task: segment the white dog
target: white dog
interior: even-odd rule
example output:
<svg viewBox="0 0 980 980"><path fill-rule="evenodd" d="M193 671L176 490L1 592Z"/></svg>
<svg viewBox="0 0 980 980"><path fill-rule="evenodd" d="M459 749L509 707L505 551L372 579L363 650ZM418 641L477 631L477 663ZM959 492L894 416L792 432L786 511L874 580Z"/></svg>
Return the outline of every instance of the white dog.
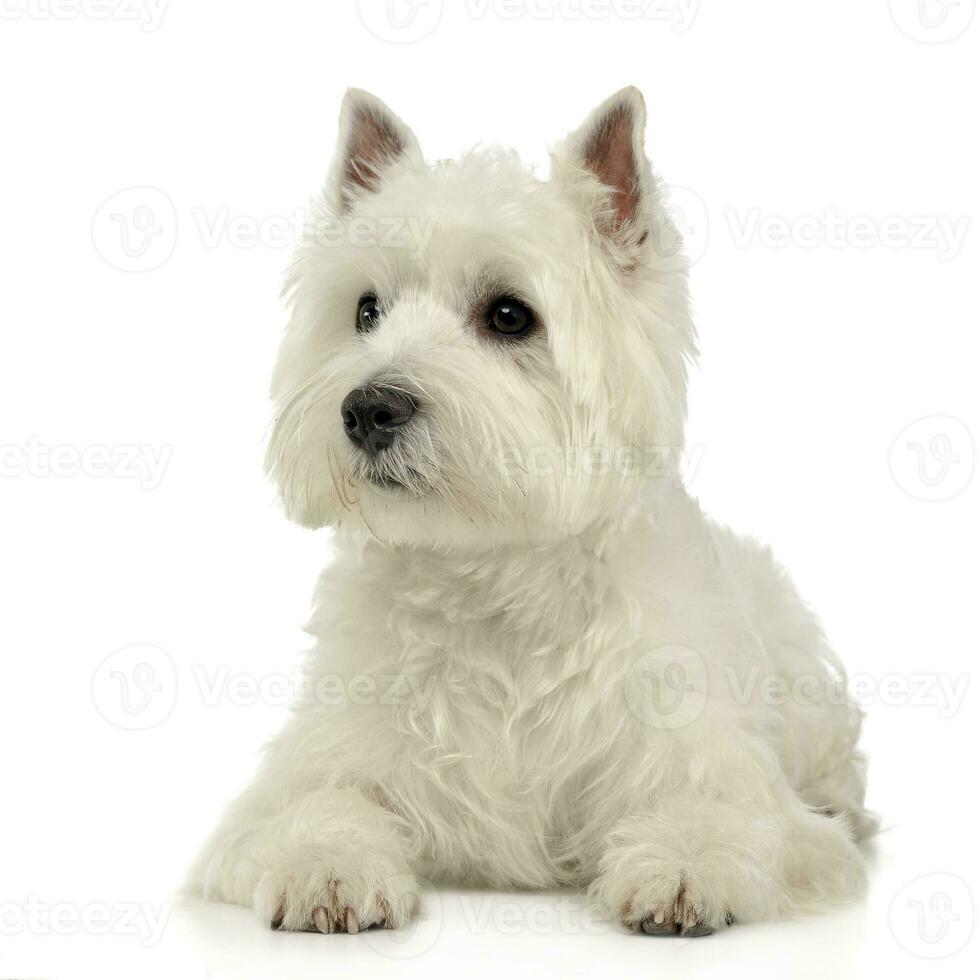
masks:
<svg viewBox="0 0 980 980"><path fill-rule="evenodd" d="M686 366L695 353L683 256L643 148L644 103L630 87L608 99L554 152L551 179L540 181L508 151L474 151L457 162L425 163L413 133L380 100L355 90L343 102L338 155L288 280L293 310L273 381L277 412L268 461L290 516L306 527L335 526L338 557L318 584L307 692L266 754L257 779L231 807L192 871L192 886L210 898L252 906L277 929L341 932L406 923L415 909L419 878L505 889L582 885L630 930L699 936L725 925L826 907L861 894L865 869L855 841L875 829L864 805L864 765L855 747L861 721L820 627L768 550L708 521L676 478L686 409Z"/></svg>

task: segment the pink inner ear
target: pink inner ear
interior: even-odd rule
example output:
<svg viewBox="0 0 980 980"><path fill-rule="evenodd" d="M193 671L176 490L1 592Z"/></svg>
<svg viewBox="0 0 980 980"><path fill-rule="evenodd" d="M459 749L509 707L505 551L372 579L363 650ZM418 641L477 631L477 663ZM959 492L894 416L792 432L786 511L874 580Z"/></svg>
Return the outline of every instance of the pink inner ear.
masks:
<svg viewBox="0 0 980 980"><path fill-rule="evenodd" d="M359 108L356 112L348 145L344 171L344 182L373 190L382 165L397 159L404 151L405 144L390 122L363 108Z"/></svg>
<svg viewBox="0 0 980 980"><path fill-rule="evenodd" d="M612 110L600 121L586 143L584 154L585 164L603 184L613 189L613 204L615 208L614 224L616 229L635 218L639 203L637 163L633 147L633 122L629 107L623 104Z"/></svg>

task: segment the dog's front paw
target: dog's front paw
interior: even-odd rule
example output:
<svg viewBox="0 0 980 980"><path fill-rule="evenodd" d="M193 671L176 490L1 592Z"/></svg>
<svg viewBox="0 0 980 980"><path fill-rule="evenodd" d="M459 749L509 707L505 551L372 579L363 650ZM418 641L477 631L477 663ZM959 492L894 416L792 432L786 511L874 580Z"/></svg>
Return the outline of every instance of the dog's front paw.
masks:
<svg viewBox="0 0 980 980"><path fill-rule="evenodd" d="M662 901L638 900L639 892L635 893L632 899L623 903L620 909L620 921L624 927L633 931L641 931L647 934L663 936L676 935L691 938L706 936L716 931L716 926L712 924L710 915L705 907L700 907L686 895L686 890L682 884L673 900ZM735 921L733 912L726 910L723 925L730 925Z"/></svg>
<svg viewBox="0 0 980 980"><path fill-rule="evenodd" d="M708 856L685 860L666 859L641 847L633 847L607 857L603 870L593 887L593 893L619 920L626 929L653 935L677 935L690 938L705 936L735 923L780 917L786 909L785 896L778 880L761 866L746 866L733 856Z"/></svg>
<svg viewBox="0 0 980 980"><path fill-rule="evenodd" d="M328 934L337 933L355 934L371 926L396 927L410 917L411 911L406 909L404 916L397 913L389 895L389 889L382 884L370 894L364 896L343 880L330 877L324 882L308 890L291 882L287 883L276 901L276 907L270 918L271 929L287 931L317 931Z"/></svg>
<svg viewBox="0 0 980 980"><path fill-rule="evenodd" d="M712 840L707 834L694 835L699 826L688 826L686 839L681 832L671 834L672 827L652 817L625 823L599 864L599 873L589 891L626 929L656 935L704 936L734 923L779 918L790 908L772 845L761 825L756 832L745 826L739 828L729 821L724 832Z"/></svg>
<svg viewBox="0 0 980 980"><path fill-rule="evenodd" d="M283 867L265 872L256 890L255 908L263 919L275 930L354 934L371 927L399 928L410 920L418 905L418 887L413 875L371 865L370 860L328 858L285 863Z"/></svg>

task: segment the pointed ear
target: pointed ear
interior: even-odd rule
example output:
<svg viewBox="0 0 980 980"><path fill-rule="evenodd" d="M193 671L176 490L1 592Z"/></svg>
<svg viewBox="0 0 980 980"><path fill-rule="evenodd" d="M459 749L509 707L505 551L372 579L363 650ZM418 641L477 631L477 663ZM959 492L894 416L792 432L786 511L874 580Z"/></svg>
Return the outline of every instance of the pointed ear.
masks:
<svg viewBox="0 0 980 980"><path fill-rule="evenodd" d="M338 148L332 169L331 178L336 189L339 208L344 211L349 210L353 197L362 192L376 190L385 169L399 162L423 163L422 153L414 133L381 100L362 90L350 88L346 93L341 106Z"/></svg>
<svg viewBox="0 0 980 980"><path fill-rule="evenodd" d="M565 156L572 165L589 172L609 193L608 203L600 217L599 226L608 233L615 234L638 221L644 209L647 197L652 191L652 175L643 145L646 113L642 95L636 87L627 87L610 97L591 113L582 125L565 142Z"/></svg>

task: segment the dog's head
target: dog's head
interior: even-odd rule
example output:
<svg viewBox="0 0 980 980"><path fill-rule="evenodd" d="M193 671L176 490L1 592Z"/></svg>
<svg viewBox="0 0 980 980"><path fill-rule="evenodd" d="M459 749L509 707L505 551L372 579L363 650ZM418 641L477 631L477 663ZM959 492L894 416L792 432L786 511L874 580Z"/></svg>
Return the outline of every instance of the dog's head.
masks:
<svg viewBox="0 0 980 980"><path fill-rule="evenodd" d="M643 149L644 105L638 90L626 89L607 100L553 152L550 180L539 180L512 154L497 150L473 152L458 161L426 165L414 135L383 103L364 92L350 91L343 102L339 146L324 194L316 203L288 281L292 312L272 384L278 412L267 458L291 517L305 525L352 524L384 541L473 546L554 541L621 513L651 476L667 476L682 444L686 399L686 360L693 352L684 258Z"/></svg>

